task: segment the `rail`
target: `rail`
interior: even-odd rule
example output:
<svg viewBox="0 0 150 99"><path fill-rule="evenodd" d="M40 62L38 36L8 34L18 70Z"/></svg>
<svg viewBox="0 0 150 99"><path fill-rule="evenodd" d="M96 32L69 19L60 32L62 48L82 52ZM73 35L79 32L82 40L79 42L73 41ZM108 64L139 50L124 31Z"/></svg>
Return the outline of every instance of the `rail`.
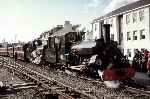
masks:
<svg viewBox="0 0 150 99"><path fill-rule="evenodd" d="M83 88L83 90L79 90L75 88L73 88L62 83L58 81L53 78L48 77L40 73L29 68L15 62L3 57L3 58L0 59L2 60L1 63L2 65L10 69L12 69L24 75L25 76L26 76L35 81L39 84L41 84L41 86L49 90L50 89L51 91L61 95L69 99L72 99L73 97L76 98L83 98L94 99L98 99L98 98L87 93L86 92Z"/></svg>
<svg viewBox="0 0 150 99"><path fill-rule="evenodd" d="M25 66L21 64L14 62L14 61L4 57L5 58L1 58L0 56L0 60L4 60L0 62L2 64L6 67L10 69L13 69L19 73L20 74L24 74L22 75L26 76L31 79L38 83L40 86L40 83L42 87L48 90L52 90L51 91L61 95L69 99L75 98L96 99L100 99L104 97L108 97L106 96L102 93L102 95L100 92L96 92L97 95L97 93L101 94L97 96L93 91L91 92L89 92L85 89L78 90L80 89L73 87L72 87L63 83L59 81L54 78L48 76L48 74L44 73L44 74L38 71L33 69L34 68L28 68L31 66ZM125 92L133 93L133 95L141 95L139 94L146 96L150 96L150 91L148 90L136 88L130 86L126 86L124 87L128 90L126 91ZM102 82L100 81L93 81L92 79L88 79L85 77L80 77L81 79L85 79L93 83L98 84L99 82L99 85L104 86ZM116 94L117 92L119 90L116 90ZM121 92L124 92L124 90L123 88L123 91Z"/></svg>

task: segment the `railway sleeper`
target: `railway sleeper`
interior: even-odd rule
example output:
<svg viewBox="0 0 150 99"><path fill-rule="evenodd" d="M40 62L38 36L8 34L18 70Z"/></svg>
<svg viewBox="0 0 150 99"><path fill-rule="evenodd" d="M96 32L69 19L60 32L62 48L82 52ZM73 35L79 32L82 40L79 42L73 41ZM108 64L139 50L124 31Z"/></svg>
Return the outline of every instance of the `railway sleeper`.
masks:
<svg viewBox="0 0 150 99"><path fill-rule="evenodd" d="M54 80L52 83L51 81L51 85L57 85L57 84Z"/></svg>
<svg viewBox="0 0 150 99"><path fill-rule="evenodd" d="M66 96L66 94L72 97L73 98L77 99L81 97L81 95L80 97L81 93L79 93L68 88L69 87L64 88L63 86L63 88L59 86L55 87L52 88L58 92L64 93Z"/></svg>
<svg viewBox="0 0 150 99"><path fill-rule="evenodd" d="M47 85L51 84L49 81L45 81L42 83L49 84Z"/></svg>
<svg viewBox="0 0 150 99"><path fill-rule="evenodd" d="M53 82L51 81L46 82L44 83L48 85L51 87L56 85L58 84L53 84Z"/></svg>
<svg viewBox="0 0 150 99"><path fill-rule="evenodd" d="M65 90L65 88L63 88L60 86L54 86L50 88L53 88L55 90Z"/></svg>
<svg viewBox="0 0 150 99"><path fill-rule="evenodd" d="M81 93L75 93L77 92L69 94L74 98L77 99L77 98L81 98Z"/></svg>

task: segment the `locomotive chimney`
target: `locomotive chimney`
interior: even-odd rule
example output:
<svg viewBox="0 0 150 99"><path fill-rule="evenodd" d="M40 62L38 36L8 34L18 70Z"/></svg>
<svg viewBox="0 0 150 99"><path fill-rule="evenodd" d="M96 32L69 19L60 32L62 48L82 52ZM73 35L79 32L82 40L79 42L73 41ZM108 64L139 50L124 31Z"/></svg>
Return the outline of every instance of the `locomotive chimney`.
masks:
<svg viewBox="0 0 150 99"><path fill-rule="evenodd" d="M103 26L103 30L104 42L108 44L109 42L110 44L110 24L104 24Z"/></svg>

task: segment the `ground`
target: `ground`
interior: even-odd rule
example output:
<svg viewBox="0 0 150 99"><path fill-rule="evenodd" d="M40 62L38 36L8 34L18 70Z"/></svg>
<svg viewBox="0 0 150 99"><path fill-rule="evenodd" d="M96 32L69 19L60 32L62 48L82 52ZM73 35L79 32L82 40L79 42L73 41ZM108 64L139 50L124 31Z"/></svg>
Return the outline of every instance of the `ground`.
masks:
<svg viewBox="0 0 150 99"><path fill-rule="evenodd" d="M149 86L150 86L150 77L148 77L148 74L140 72L136 72L136 73L133 79L139 83Z"/></svg>
<svg viewBox="0 0 150 99"><path fill-rule="evenodd" d="M21 90L18 92L14 94L0 95L0 99L43 99L42 96L42 94L37 91L39 90L33 89L28 89L24 90ZM11 84L20 84L18 83L22 84L20 83L26 83L24 81L20 79L16 76L15 76L11 73L9 73L11 72L7 70L9 69L4 68L0 68L0 81L1 81L5 84L3 85L9 86Z"/></svg>

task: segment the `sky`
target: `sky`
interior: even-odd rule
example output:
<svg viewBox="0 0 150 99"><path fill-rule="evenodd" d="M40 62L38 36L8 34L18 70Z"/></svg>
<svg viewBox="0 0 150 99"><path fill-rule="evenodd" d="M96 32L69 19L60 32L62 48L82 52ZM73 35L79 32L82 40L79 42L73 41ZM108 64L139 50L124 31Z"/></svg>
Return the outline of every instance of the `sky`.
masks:
<svg viewBox="0 0 150 99"><path fill-rule="evenodd" d="M5 39L5 41L12 42L20 40L21 41L26 41L24 42L30 41L38 37L42 32L47 31L56 26L60 24L64 25L64 21L71 21L71 24L81 24L82 26L87 28L87 30L90 30L90 23L93 19L112 11L113 10L129 3L131 3L136 1L138 0L0 0L0 42Z"/></svg>

